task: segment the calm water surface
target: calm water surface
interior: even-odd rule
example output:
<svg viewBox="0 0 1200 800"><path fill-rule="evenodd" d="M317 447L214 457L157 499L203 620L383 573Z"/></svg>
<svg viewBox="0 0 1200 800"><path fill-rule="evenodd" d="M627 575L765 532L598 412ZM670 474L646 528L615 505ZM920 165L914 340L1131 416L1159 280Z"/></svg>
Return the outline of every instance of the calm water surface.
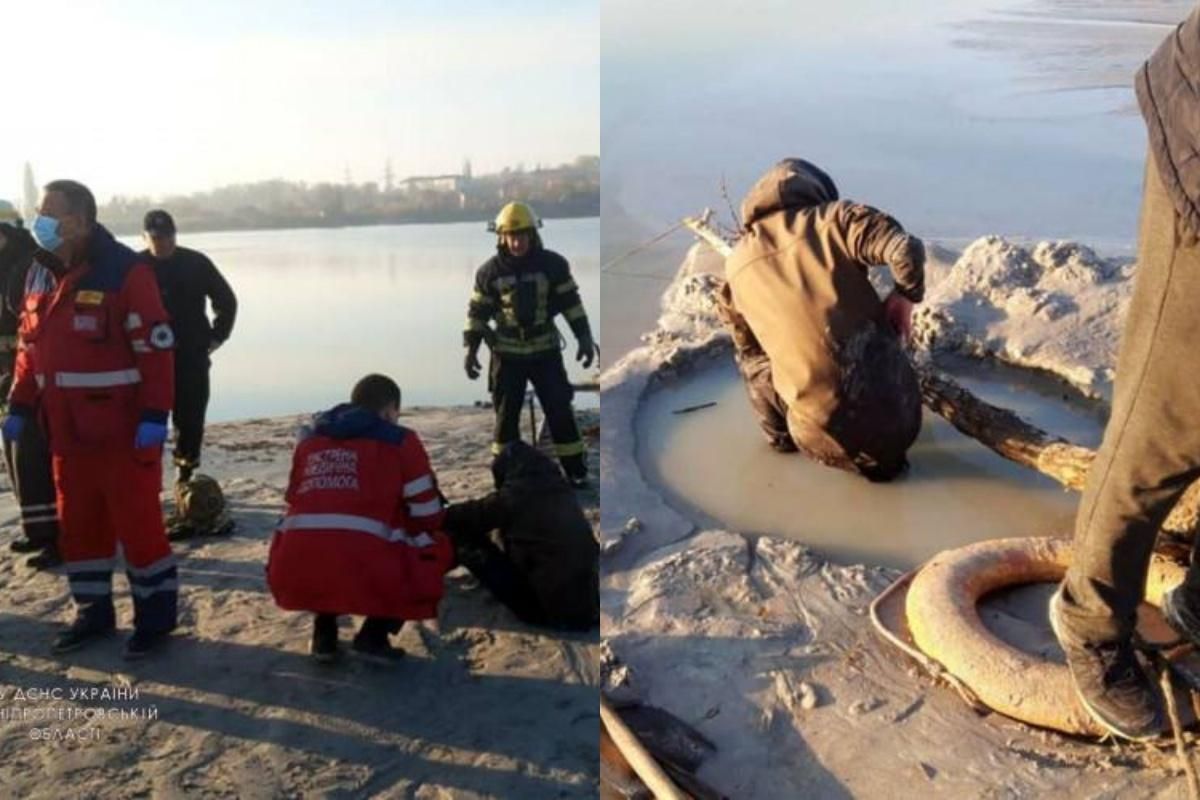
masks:
<svg viewBox="0 0 1200 800"><path fill-rule="evenodd" d="M353 383L366 372L384 372L401 384L405 405L464 404L486 399L485 377L473 383L463 374L461 334L476 268L493 252L494 238L481 223L452 224L190 234L181 231L178 243L209 254L239 295L239 313L233 337L213 355L211 420L215 421L312 411L345 400ZM600 330L598 249L599 221L592 219L548 220L541 232L546 245L569 259L596 335ZM572 381L585 381L592 377L574 362L575 340L560 316L558 325L568 342L567 358ZM596 395L580 394L578 405L596 405ZM140 249L140 241L125 240Z"/></svg>

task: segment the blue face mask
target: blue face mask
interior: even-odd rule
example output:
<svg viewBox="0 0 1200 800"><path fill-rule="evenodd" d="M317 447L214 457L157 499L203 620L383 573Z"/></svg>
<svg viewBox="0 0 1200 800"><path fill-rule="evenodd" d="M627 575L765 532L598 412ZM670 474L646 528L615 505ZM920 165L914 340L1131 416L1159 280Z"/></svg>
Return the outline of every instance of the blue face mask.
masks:
<svg viewBox="0 0 1200 800"><path fill-rule="evenodd" d="M52 252L56 251L64 242L59 232L59 220L38 214L34 218L30 230L33 237L39 246L44 250Z"/></svg>

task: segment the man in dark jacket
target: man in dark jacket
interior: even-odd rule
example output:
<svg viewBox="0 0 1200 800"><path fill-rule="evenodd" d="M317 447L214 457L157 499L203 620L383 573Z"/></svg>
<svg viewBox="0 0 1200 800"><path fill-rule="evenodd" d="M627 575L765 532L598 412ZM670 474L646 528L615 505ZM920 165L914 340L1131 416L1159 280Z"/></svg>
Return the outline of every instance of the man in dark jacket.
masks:
<svg viewBox="0 0 1200 800"><path fill-rule="evenodd" d="M173 218L165 210L152 210L144 217L144 236L149 249L142 254L151 256L164 304L171 318L176 341L175 378L175 405L172 416L177 438L173 454L177 483L186 483L199 466L206 410L210 394L210 355L228 339L232 332L237 310L237 302L234 292L209 258L199 252L176 245L176 228ZM206 301L211 303L214 313L211 325L207 313Z"/></svg>
<svg viewBox="0 0 1200 800"><path fill-rule="evenodd" d="M525 623L563 629L588 630L598 624L598 544L574 494L552 461L526 442L518 441L507 444L492 465L496 490L483 498L450 506L444 525L454 543L457 561L467 567L495 597L511 609ZM498 531L500 548L489 537L490 531Z"/></svg>
<svg viewBox="0 0 1200 800"><path fill-rule="evenodd" d="M519 439L519 422L528 382L532 384L546 416L556 453L570 482L578 489L587 486L585 447L572 409L573 391L564 367L555 317L562 313L578 340L577 358L586 370L593 362L596 350L589 323L566 259L543 246L537 231L540 221L528 205L516 201L503 207L492 226L498 235L497 253L478 269L464 334L466 374L473 380L479 376L478 348L486 339L492 351L488 383L496 413L493 454L498 454L506 444Z"/></svg>
<svg viewBox="0 0 1200 800"><path fill-rule="evenodd" d="M1195 376L1200 365L1200 320L1195 303L1200 294L1200 163L1194 155L1200 137L1200 105L1193 87L1200 81L1200 12L1199 8L1164 41L1136 77L1136 92L1149 131L1149 153L1145 172L1135 287L1124 325L1111 414L1099 452L1091 468L1076 519L1072 563L1065 580L1051 602L1050 616L1083 705L1108 732L1133 740L1157 737L1164 721L1162 697L1137 661L1132 635L1157 533L1185 489L1200 477L1200 384ZM1168 623L1191 640L1200 645L1200 564L1195 550L1183 585L1167 593L1161 606Z"/></svg>
<svg viewBox="0 0 1200 800"><path fill-rule="evenodd" d="M921 240L908 234L893 218L869 206L840 200L832 179L817 167L802 159L785 159L768 171L747 194L742 207L743 234L724 265L728 282L719 306L734 339L737 361L767 439L777 450L798 450L824 464L859 473L872 480L890 480L906 466L905 454L919 433L922 410L916 375L899 341L909 331L912 305L922 300L924 288L924 249ZM874 265L888 265L896 287L886 299L880 299L867 274Z"/></svg>
<svg viewBox="0 0 1200 800"><path fill-rule="evenodd" d="M36 419L24 428L16 441L4 441L4 458L20 511L22 537L13 541L11 547L14 552L32 554L25 564L35 569L51 568L62 563L57 547L59 531L50 455L41 421ZM0 307L0 391L6 398L11 387L19 341L18 328L26 296L26 279L35 271L44 278L52 278L46 268L35 264L35 259L48 260L49 254L40 251L30 233L23 227L19 218L6 202L0 205L0 287L3 291L3 303Z"/></svg>

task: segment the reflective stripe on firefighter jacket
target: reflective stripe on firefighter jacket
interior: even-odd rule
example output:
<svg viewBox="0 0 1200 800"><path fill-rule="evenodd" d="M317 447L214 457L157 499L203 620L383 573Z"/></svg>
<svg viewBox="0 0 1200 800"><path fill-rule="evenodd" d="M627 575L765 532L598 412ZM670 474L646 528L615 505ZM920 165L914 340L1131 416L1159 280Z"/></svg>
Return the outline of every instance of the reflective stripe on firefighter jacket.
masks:
<svg viewBox="0 0 1200 800"><path fill-rule="evenodd" d="M519 260L502 249L478 269L464 332L464 345L476 349L485 338L495 353L515 357L529 357L560 351L560 337L553 320L556 315L562 314L578 339L590 338L590 325L567 261L561 255L541 247L540 240L535 239L533 249Z"/></svg>

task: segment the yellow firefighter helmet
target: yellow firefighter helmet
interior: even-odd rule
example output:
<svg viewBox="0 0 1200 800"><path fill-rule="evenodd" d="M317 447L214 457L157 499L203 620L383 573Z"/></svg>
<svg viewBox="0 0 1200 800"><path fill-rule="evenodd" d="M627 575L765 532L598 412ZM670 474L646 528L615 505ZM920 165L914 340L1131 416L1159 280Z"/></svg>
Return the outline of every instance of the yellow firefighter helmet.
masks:
<svg viewBox="0 0 1200 800"><path fill-rule="evenodd" d="M502 208L494 220L489 226L490 231L500 234L509 233L524 230L532 230L541 227L542 223L540 219L529 205L523 202L516 201L509 203Z"/></svg>

